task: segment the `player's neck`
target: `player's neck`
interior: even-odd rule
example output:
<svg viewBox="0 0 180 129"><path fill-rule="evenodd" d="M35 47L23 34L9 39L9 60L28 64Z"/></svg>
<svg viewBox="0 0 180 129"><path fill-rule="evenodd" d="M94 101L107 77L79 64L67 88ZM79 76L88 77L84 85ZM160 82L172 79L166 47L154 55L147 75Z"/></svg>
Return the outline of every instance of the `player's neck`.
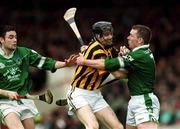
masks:
<svg viewBox="0 0 180 129"><path fill-rule="evenodd" d="M11 54L15 51L14 50L5 48L5 47L1 45L1 48L4 53L4 55L8 57L8 56L13 55Z"/></svg>

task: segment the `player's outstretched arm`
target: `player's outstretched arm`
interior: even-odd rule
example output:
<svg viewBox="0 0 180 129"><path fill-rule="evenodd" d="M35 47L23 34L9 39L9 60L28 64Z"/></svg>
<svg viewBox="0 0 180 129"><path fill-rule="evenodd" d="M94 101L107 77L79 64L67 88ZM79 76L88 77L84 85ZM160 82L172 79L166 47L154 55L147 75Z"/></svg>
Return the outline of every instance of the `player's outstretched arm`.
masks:
<svg viewBox="0 0 180 129"><path fill-rule="evenodd" d="M102 59L90 60L84 58L82 54L80 53L78 58L77 59L76 63L79 65L83 65L88 66L99 69L105 69L105 62L104 61L106 60Z"/></svg>
<svg viewBox="0 0 180 129"><path fill-rule="evenodd" d="M61 61L57 61L55 64L55 68L57 69L65 67L70 67L76 64L76 60L79 55L76 55L75 54L71 55L67 60L66 58L64 62Z"/></svg>

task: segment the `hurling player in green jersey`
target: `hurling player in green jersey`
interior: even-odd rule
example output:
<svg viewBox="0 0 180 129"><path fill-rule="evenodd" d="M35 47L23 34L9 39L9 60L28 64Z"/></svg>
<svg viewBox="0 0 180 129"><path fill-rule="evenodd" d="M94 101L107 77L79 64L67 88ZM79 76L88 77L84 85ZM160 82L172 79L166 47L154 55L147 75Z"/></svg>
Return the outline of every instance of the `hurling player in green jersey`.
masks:
<svg viewBox="0 0 180 129"><path fill-rule="evenodd" d="M17 46L17 34L15 28L11 26L6 25L0 27L0 120L4 123L6 124L9 129L35 129L35 125L33 119L34 115L38 115L38 111L33 101L34 100L26 99L19 99L18 100L19 96L23 96L27 95L30 90L32 85L32 81L30 78L29 67L31 66L36 67L43 70L48 70L54 72L55 72L55 70L63 67L67 67L73 65L75 62L76 56L73 55L64 61L66 62L58 61L57 61L51 58L45 57L39 54L35 51L31 49Z"/></svg>
<svg viewBox="0 0 180 129"><path fill-rule="evenodd" d="M128 43L128 48L124 47L121 47L119 57L111 59L107 58L106 59L88 60L81 55L78 57L77 62L78 65L84 65L89 66L100 69L104 69L111 72L117 77L121 78L126 76L128 79L128 85L129 91L131 98L128 104L128 109L126 123L126 129L158 129L158 123L160 107L159 101L157 97L153 94L155 78L155 63L153 55L149 47L150 42L152 33L149 27L142 25L134 25L131 30L129 36L127 37ZM124 69L127 73L121 71Z"/></svg>

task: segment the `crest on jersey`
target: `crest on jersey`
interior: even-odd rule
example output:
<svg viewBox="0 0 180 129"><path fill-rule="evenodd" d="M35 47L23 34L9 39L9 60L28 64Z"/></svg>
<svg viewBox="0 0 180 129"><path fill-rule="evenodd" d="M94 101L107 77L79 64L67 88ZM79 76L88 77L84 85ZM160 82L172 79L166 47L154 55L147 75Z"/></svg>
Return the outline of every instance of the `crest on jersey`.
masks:
<svg viewBox="0 0 180 129"><path fill-rule="evenodd" d="M22 59L19 57L17 57L15 61L17 63L15 64L21 65L22 63Z"/></svg>
<svg viewBox="0 0 180 129"><path fill-rule="evenodd" d="M128 55L127 58L129 61L133 61L134 60L131 55Z"/></svg>
<svg viewBox="0 0 180 129"><path fill-rule="evenodd" d="M0 62L0 69L2 69L6 66L4 64Z"/></svg>

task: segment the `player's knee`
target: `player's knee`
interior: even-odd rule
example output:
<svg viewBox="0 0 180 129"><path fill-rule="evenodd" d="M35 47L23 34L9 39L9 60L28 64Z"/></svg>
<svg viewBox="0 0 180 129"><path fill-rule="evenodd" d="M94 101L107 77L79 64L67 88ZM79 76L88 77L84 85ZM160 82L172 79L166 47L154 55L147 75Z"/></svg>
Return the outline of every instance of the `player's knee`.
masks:
<svg viewBox="0 0 180 129"><path fill-rule="evenodd" d="M124 129L123 125L122 124L118 124L114 129Z"/></svg>
<svg viewBox="0 0 180 129"><path fill-rule="evenodd" d="M99 129L99 125L98 122L94 122L92 123L87 125L86 128L87 129Z"/></svg>
<svg viewBox="0 0 180 129"><path fill-rule="evenodd" d="M158 127L158 126L156 122L144 122L142 123L137 126L138 128L139 129L145 129L143 128L150 129L157 129Z"/></svg>
<svg viewBox="0 0 180 129"><path fill-rule="evenodd" d="M91 129L99 129L99 124L97 122L93 124L92 125Z"/></svg>

